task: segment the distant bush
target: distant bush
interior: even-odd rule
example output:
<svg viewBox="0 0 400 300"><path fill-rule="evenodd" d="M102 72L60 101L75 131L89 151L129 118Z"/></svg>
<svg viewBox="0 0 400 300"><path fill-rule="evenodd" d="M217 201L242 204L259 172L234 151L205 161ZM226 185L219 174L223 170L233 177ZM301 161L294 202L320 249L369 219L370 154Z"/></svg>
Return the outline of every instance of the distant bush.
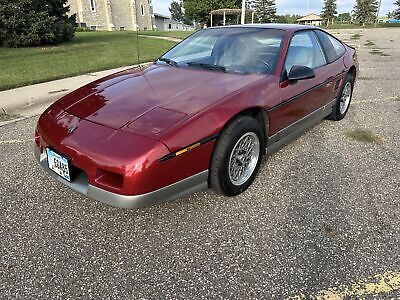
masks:
<svg viewBox="0 0 400 300"><path fill-rule="evenodd" d="M324 25L319 27L321 27L327 29L349 29L368 28L377 28L396 27L400 27L400 24L392 23L388 23L368 24L364 26L363 26L360 24L352 24L354 23L349 24L345 24L333 23L335 24L331 24L328 26Z"/></svg>
<svg viewBox="0 0 400 300"><path fill-rule="evenodd" d="M91 28L85 27L77 27L76 30L76 32L90 32L94 30L89 29Z"/></svg>
<svg viewBox="0 0 400 300"><path fill-rule="evenodd" d="M382 27L400 27L400 23L382 23L384 24L379 24L381 28Z"/></svg>
<svg viewBox="0 0 400 300"><path fill-rule="evenodd" d="M67 0L0 0L0 45L7 47L26 47L61 43L72 39L75 32L75 15L71 16L66 15L70 8L66 4Z"/></svg>

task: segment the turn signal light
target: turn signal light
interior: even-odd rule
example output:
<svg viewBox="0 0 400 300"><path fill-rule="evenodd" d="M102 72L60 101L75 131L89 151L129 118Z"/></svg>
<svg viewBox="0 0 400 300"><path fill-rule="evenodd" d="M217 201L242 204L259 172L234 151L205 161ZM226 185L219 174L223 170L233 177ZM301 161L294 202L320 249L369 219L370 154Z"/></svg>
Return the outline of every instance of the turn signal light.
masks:
<svg viewBox="0 0 400 300"><path fill-rule="evenodd" d="M95 181L100 184L108 187L120 189L123 185L123 175L116 173L100 169L97 169L97 174Z"/></svg>

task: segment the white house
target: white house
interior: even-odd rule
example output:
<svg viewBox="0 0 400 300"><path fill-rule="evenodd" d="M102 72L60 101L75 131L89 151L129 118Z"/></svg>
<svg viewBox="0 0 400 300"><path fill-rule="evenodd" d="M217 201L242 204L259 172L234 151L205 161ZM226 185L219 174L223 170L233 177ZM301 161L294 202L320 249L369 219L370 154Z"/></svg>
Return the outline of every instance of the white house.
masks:
<svg viewBox="0 0 400 300"><path fill-rule="evenodd" d="M319 15L312 13L304 17L297 19L296 22L300 24L306 25L321 26L323 23L324 19L319 16Z"/></svg>
<svg viewBox="0 0 400 300"><path fill-rule="evenodd" d="M154 24L155 30L166 31L176 30L179 31L190 31L196 29L191 25L187 25L181 22L173 20L170 18L166 16L156 13L154 13Z"/></svg>

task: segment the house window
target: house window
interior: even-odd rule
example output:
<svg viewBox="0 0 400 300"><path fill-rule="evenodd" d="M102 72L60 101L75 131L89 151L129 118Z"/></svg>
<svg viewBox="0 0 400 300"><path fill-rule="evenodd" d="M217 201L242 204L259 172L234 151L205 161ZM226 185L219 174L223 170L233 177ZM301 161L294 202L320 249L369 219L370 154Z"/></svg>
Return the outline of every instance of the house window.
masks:
<svg viewBox="0 0 400 300"><path fill-rule="evenodd" d="M95 0L90 0L90 7L92 12L96 12L96 4Z"/></svg>
<svg viewBox="0 0 400 300"><path fill-rule="evenodd" d="M125 31L125 27L120 27L120 31Z"/></svg>
<svg viewBox="0 0 400 300"><path fill-rule="evenodd" d="M140 5L141 11L141 15L144 16L145 15L144 8L143 4Z"/></svg>
<svg viewBox="0 0 400 300"><path fill-rule="evenodd" d="M97 30L97 26L90 26L90 30L95 31Z"/></svg>
<svg viewBox="0 0 400 300"><path fill-rule="evenodd" d="M168 29L172 29L172 25L170 24L168 24Z"/></svg>

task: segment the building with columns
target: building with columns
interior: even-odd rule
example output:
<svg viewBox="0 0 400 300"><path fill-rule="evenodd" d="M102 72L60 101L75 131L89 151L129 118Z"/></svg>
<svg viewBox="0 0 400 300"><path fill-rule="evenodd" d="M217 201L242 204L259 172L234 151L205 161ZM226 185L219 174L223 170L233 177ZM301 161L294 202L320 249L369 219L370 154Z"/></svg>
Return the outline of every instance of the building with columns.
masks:
<svg viewBox="0 0 400 300"><path fill-rule="evenodd" d="M86 27L95 30L104 30L108 31L119 30L153 30L153 10L151 0L68 0L71 14L76 14L77 18L77 22L80 27Z"/></svg>

